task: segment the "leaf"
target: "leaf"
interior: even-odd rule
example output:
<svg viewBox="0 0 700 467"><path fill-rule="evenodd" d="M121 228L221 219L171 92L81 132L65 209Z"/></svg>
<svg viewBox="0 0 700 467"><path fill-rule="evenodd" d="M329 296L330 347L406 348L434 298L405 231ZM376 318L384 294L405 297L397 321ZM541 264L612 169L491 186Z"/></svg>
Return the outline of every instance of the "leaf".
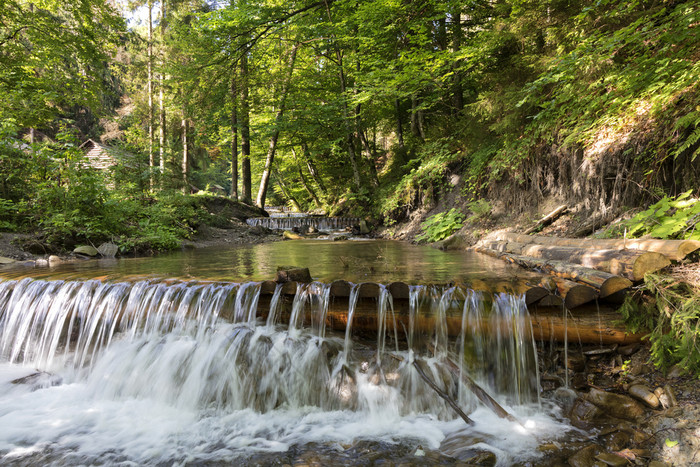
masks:
<svg viewBox="0 0 700 467"><path fill-rule="evenodd" d="M679 444L679 441L675 440L671 440L668 438L666 438L665 443L666 446L670 448L672 448Z"/></svg>

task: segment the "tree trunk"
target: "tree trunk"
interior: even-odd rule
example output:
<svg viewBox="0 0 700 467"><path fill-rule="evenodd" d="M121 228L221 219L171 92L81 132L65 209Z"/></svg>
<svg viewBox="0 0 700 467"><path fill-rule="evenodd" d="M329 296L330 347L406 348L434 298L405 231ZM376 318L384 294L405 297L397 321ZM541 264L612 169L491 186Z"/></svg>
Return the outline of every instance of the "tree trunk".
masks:
<svg viewBox="0 0 700 467"><path fill-rule="evenodd" d="M302 143L303 152L308 170L311 176L321 191L322 195L326 195L327 191L322 179L319 174L314 163L307 144L306 143Z"/></svg>
<svg viewBox="0 0 700 467"><path fill-rule="evenodd" d="M182 166L182 170L183 192L185 194L189 193L189 182L188 178L189 162L189 157L188 124L188 120L183 115L182 124L183 131L182 138L183 149Z"/></svg>
<svg viewBox="0 0 700 467"><path fill-rule="evenodd" d="M453 104L454 114L460 113L464 107L462 82L459 67L459 63L458 61L453 64L452 88L453 86ZM461 48L462 42L461 9L458 7L452 16L452 24L453 28L452 35L454 52L458 53Z"/></svg>
<svg viewBox="0 0 700 467"><path fill-rule="evenodd" d="M275 129L270 139L265 165L262 175L258 193L256 201L256 205L261 208L264 208L269 179L275 154L280 131L279 129L285 110L286 101L289 91L299 43L296 43L291 50L287 68L287 74L284 81L280 101L279 108L275 120Z"/></svg>
<svg viewBox="0 0 700 467"><path fill-rule="evenodd" d="M418 105L419 105L417 96L415 94L411 96L411 131L413 135L423 140L425 139L423 127L423 115L422 110L418 109Z"/></svg>
<svg viewBox="0 0 700 467"><path fill-rule="evenodd" d="M241 114L240 130L241 138L241 159L242 191L241 201L247 204L252 204L252 182L250 158L250 109L248 87L248 72L247 51L241 56L241 79L240 83L241 87L240 91L241 101L240 100Z"/></svg>
<svg viewBox="0 0 700 467"><path fill-rule="evenodd" d="M148 43L147 74L148 102L148 143L149 165L149 181L150 189L153 190L154 186L154 169L155 165L154 156L154 124L153 79L153 35L152 12L153 4L150 0L147 5L148 7Z"/></svg>
<svg viewBox="0 0 700 467"><path fill-rule="evenodd" d="M232 106L231 115L231 186L231 193L230 197L236 201L238 198L238 132L237 109L237 94L235 73L235 69L232 74L231 85L230 89Z"/></svg>
<svg viewBox="0 0 700 467"><path fill-rule="evenodd" d="M506 232L493 235L484 239L485 242L510 242L551 246L569 246L584 249L613 249L617 250L634 249L661 253L673 261L679 261L692 252L700 249L700 241L688 240L631 239L585 239L539 236L531 236Z"/></svg>
<svg viewBox="0 0 700 467"><path fill-rule="evenodd" d="M293 205L297 211L301 212L302 210L301 206L291 192L287 187L284 181L278 168L276 162L273 167L275 178L282 192L284 197L288 199Z"/></svg>
<svg viewBox="0 0 700 467"><path fill-rule="evenodd" d="M302 167L299 161L295 150L292 147L292 153L294 157L300 178L302 184L309 195L318 209L322 209L322 205L315 192L308 183L303 173Z"/></svg>
<svg viewBox="0 0 700 467"><path fill-rule="evenodd" d="M165 60L165 46L164 42L165 36L165 0L161 0L161 12L160 27L161 51L160 55L161 63L161 70L159 74L159 158L160 156L159 163L161 182L161 188L163 181L163 177L165 173L165 134L166 118L164 98L164 73L163 69Z"/></svg>
<svg viewBox="0 0 700 467"><path fill-rule="evenodd" d="M488 248L476 247L476 251L513 263L528 269L535 269L556 276L588 285L599 290L601 299L606 298L620 291L628 289L633 283L627 279L619 276L578 265L556 260L547 260L497 251Z"/></svg>
<svg viewBox="0 0 700 467"><path fill-rule="evenodd" d="M394 101L395 112L396 116L396 132L398 144L399 148L403 150L405 146L404 141L403 131L403 127L401 115L401 107L400 102L397 97Z"/></svg>

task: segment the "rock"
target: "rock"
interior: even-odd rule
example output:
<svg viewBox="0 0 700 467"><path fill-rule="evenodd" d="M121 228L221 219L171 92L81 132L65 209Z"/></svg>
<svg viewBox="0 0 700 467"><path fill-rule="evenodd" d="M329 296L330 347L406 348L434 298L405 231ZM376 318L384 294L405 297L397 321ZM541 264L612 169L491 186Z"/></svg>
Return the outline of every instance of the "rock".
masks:
<svg viewBox="0 0 700 467"><path fill-rule="evenodd" d="M118 251L118 245L111 243L107 242L100 245L97 249L102 256L106 258L111 258L115 257Z"/></svg>
<svg viewBox="0 0 700 467"><path fill-rule="evenodd" d="M497 456L493 452L485 451L465 460L467 465L484 466L495 466L497 462Z"/></svg>
<svg viewBox="0 0 700 467"><path fill-rule="evenodd" d="M570 413L569 412L569 417L573 426L586 430L595 427L595 422L604 416L603 411L598 406L587 400L579 397L574 403Z"/></svg>
<svg viewBox="0 0 700 467"><path fill-rule="evenodd" d="M0 264L11 264L17 261L14 261L16 260L10 258L4 257L0 257Z"/></svg>
<svg viewBox="0 0 700 467"><path fill-rule="evenodd" d="M12 384L21 384L30 386L32 391L44 388L61 385L63 381L61 377L44 371L39 371L11 381Z"/></svg>
<svg viewBox="0 0 700 467"><path fill-rule="evenodd" d="M318 229L317 228L313 226L309 226L307 230L308 235L309 234L313 234L318 233Z"/></svg>
<svg viewBox="0 0 700 467"><path fill-rule="evenodd" d="M573 370L575 372L582 372L585 368L586 362L586 358L581 354L571 353L570 351L567 358L567 365L569 370Z"/></svg>
<svg viewBox="0 0 700 467"><path fill-rule="evenodd" d="M251 234L260 236L269 234L273 231L265 227L260 225L257 225L250 228L249 231Z"/></svg>
<svg viewBox="0 0 700 467"><path fill-rule="evenodd" d="M350 239L349 235L345 234L336 234L338 235L333 235L332 238L333 241L346 241Z"/></svg>
<svg viewBox="0 0 700 467"><path fill-rule="evenodd" d="M655 409L659 407L660 402L657 396L647 387L639 384L635 384L629 388L628 393L635 398L643 402L650 407Z"/></svg>
<svg viewBox="0 0 700 467"><path fill-rule="evenodd" d="M277 282L280 283L293 281L298 282L307 283L312 281L309 270L308 268L304 268L283 266L278 268L277 275Z"/></svg>
<svg viewBox="0 0 700 467"><path fill-rule="evenodd" d="M648 464L648 467L671 467L671 464L661 461L653 460Z"/></svg>
<svg viewBox="0 0 700 467"><path fill-rule="evenodd" d="M610 453L604 452L606 453L601 453L595 456L595 460L596 459L602 462L606 465L614 467L623 467L628 465L628 461L623 457L616 454Z"/></svg>
<svg viewBox="0 0 700 467"><path fill-rule="evenodd" d="M617 349L619 354L623 356L630 356L635 353L639 350L640 346L638 343L632 343L634 344L630 344L623 346L621 346Z"/></svg>
<svg viewBox="0 0 700 467"><path fill-rule="evenodd" d="M665 385L663 389L666 396L668 397L669 407L674 407L678 406L677 398L676 397L675 392L671 386L667 385Z"/></svg>
<svg viewBox="0 0 700 467"><path fill-rule="evenodd" d="M682 375L683 371L681 367L678 365L674 365L669 371L667 375L667 378L674 379L678 378Z"/></svg>
<svg viewBox="0 0 700 467"><path fill-rule="evenodd" d="M291 231L287 231L285 230L282 235L286 239L294 240L298 240L303 238L302 236L295 233Z"/></svg>
<svg viewBox="0 0 700 467"><path fill-rule="evenodd" d="M608 392L593 388L584 396L585 400L589 401L600 409L606 414L613 417L625 420L636 420L644 415L644 407L638 402L627 396Z"/></svg>
<svg viewBox="0 0 700 467"><path fill-rule="evenodd" d="M360 234L365 235L369 234L370 232L369 226L365 220L361 220L359 223L359 228Z"/></svg>
<svg viewBox="0 0 700 467"><path fill-rule="evenodd" d="M630 442L630 435L626 433L620 431L616 431L604 436L605 446L608 451L619 451L625 448Z"/></svg>
<svg viewBox="0 0 700 467"><path fill-rule="evenodd" d="M97 256L100 253L97 249L92 246L82 245L84 246L79 246L74 249L72 253L86 256L93 257Z"/></svg>
<svg viewBox="0 0 700 467"><path fill-rule="evenodd" d="M596 454L601 451L601 447L597 445L592 444L583 448L578 451L568 459L568 462L571 467L589 467L594 465L595 459Z"/></svg>
<svg viewBox="0 0 700 467"><path fill-rule="evenodd" d="M589 356L602 355L611 353L617 350L618 345L612 345L614 346L593 349L586 351L583 352L584 355Z"/></svg>
<svg viewBox="0 0 700 467"><path fill-rule="evenodd" d="M558 387L554 392L554 398L558 405L563 408L564 413L569 413L572 409L579 395L574 390L562 387Z"/></svg>
<svg viewBox="0 0 700 467"><path fill-rule="evenodd" d="M54 266L59 264L62 262L61 258L55 255L50 255L48 259L48 262L50 266Z"/></svg>

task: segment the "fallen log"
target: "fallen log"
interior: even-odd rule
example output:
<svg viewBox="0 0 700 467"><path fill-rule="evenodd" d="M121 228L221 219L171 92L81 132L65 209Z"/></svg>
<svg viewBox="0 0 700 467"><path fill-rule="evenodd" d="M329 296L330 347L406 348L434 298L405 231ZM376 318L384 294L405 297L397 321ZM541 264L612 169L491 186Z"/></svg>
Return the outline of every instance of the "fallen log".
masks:
<svg viewBox="0 0 700 467"><path fill-rule="evenodd" d="M630 287L632 283L629 279L594 269L557 260L546 260L503 252L499 252L486 248L476 247L476 251L482 253L513 263L528 269L538 270L556 276L588 285L593 287L599 290L601 300L605 298Z"/></svg>
<svg viewBox="0 0 700 467"><path fill-rule="evenodd" d="M561 205L554 209L553 211L546 215L541 219L533 226L524 231L524 234L529 234L533 232L541 230L544 227L552 223L567 211L568 207L565 205Z"/></svg>
<svg viewBox="0 0 700 467"><path fill-rule="evenodd" d="M473 425L474 423L462 410L457 402L445 392L436 385L425 373L421 367L417 359L413 361L413 365L419 375L426 383L430 387L444 400L448 403L457 414L469 425Z"/></svg>
<svg viewBox="0 0 700 467"><path fill-rule="evenodd" d="M482 242L514 242L526 244L534 244L554 246L570 246L587 249L614 250L622 250L626 249L650 251L662 254L674 261L680 261L693 252L700 249L700 241L692 240L633 239L609 239L571 238L540 236L532 236L508 232L499 232L486 237Z"/></svg>
<svg viewBox="0 0 700 467"><path fill-rule="evenodd" d="M549 307L543 301L529 307L529 317L535 339L545 341L555 340L562 342L566 339L575 342L598 344L625 344L639 342L644 334L627 334L625 327L621 324L622 316L611 306L589 304L580 306L564 315L560 297L556 297L560 303ZM458 337L462 331L462 310L455 310L443 318L444 322L435 314L423 309L418 311L412 319L415 333L425 335L434 335L437 324L443 325L449 337ZM375 335L380 325L377 310L377 301L373 298L359 298L353 316L352 333ZM345 333L348 319L348 301L346 297L337 297L330 301L328 309L324 317L326 328ZM387 324L381 328L393 333L395 325L399 331L410 329L409 300L398 299L394 301L394 313L388 314ZM500 331L506 333L512 332L512 326L507 322L495 322L490 319L484 319L474 323L473 331L488 332ZM269 311L271 295L265 294L260 296L258 307L258 317L266 321ZM288 296L280 302L279 322L288 322L291 312L292 299ZM303 322L308 323L317 318L306 313L302 318ZM233 319L225 314L221 318Z"/></svg>
<svg viewBox="0 0 700 467"><path fill-rule="evenodd" d="M532 243L508 242L488 242L483 246L502 252L551 260L555 260L577 264L617 275L621 275L633 281L641 281L646 273L655 272L670 265L670 260L663 254L650 251L630 249L617 250L613 249L590 249L572 246L544 245Z"/></svg>

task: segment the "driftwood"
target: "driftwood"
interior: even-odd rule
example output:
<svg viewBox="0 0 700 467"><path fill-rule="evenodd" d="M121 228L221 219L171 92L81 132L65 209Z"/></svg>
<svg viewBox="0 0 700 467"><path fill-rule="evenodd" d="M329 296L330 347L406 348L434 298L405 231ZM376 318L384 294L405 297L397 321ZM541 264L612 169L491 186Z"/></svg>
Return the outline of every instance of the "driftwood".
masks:
<svg viewBox="0 0 700 467"><path fill-rule="evenodd" d="M462 410L457 402L451 397L437 386L425 373L421 367L417 359L413 360L413 366L417 371L419 375L442 399L446 401L459 416L469 425L473 425L475 423Z"/></svg>
<svg viewBox="0 0 700 467"><path fill-rule="evenodd" d="M629 279L594 269L557 260L547 260L503 252L499 252L486 248L477 247L476 251L519 265L525 268L537 270L556 276L588 285L597 289L600 291L600 298L605 298L630 287L632 283Z"/></svg>
<svg viewBox="0 0 700 467"><path fill-rule="evenodd" d="M643 279L645 274L649 272L655 272L670 265L670 260L663 254L649 251L629 249L618 250L612 249L590 249L572 246L544 245L533 243L507 242L487 242L482 245L497 251L549 260L554 260L573 263L617 275L621 275L633 281L639 281Z"/></svg>
<svg viewBox="0 0 700 467"><path fill-rule="evenodd" d="M631 239L592 239L586 238L582 239L540 236L531 236L507 232L502 232L487 237L483 242L513 242L527 244L535 244L553 246L571 246L585 249L618 250L628 249L650 251L662 254L674 261L679 261L683 259L689 254L700 249L700 241L690 240Z"/></svg>
<svg viewBox="0 0 700 467"><path fill-rule="evenodd" d="M448 357L444 356L442 360L453 374L459 376L463 382L470 390L484 405L490 409L500 418L508 419L508 420L520 423L518 419L510 414L465 372L460 370L459 366ZM435 355L436 353L435 348L431 345L431 349Z"/></svg>
<svg viewBox="0 0 700 467"><path fill-rule="evenodd" d="M524 234L529 234L539 230L553 222L566 212L568 208L566 205L561 205L554 209L553 211L546 215L541 219L533 226L524 231Z"/></svg>

